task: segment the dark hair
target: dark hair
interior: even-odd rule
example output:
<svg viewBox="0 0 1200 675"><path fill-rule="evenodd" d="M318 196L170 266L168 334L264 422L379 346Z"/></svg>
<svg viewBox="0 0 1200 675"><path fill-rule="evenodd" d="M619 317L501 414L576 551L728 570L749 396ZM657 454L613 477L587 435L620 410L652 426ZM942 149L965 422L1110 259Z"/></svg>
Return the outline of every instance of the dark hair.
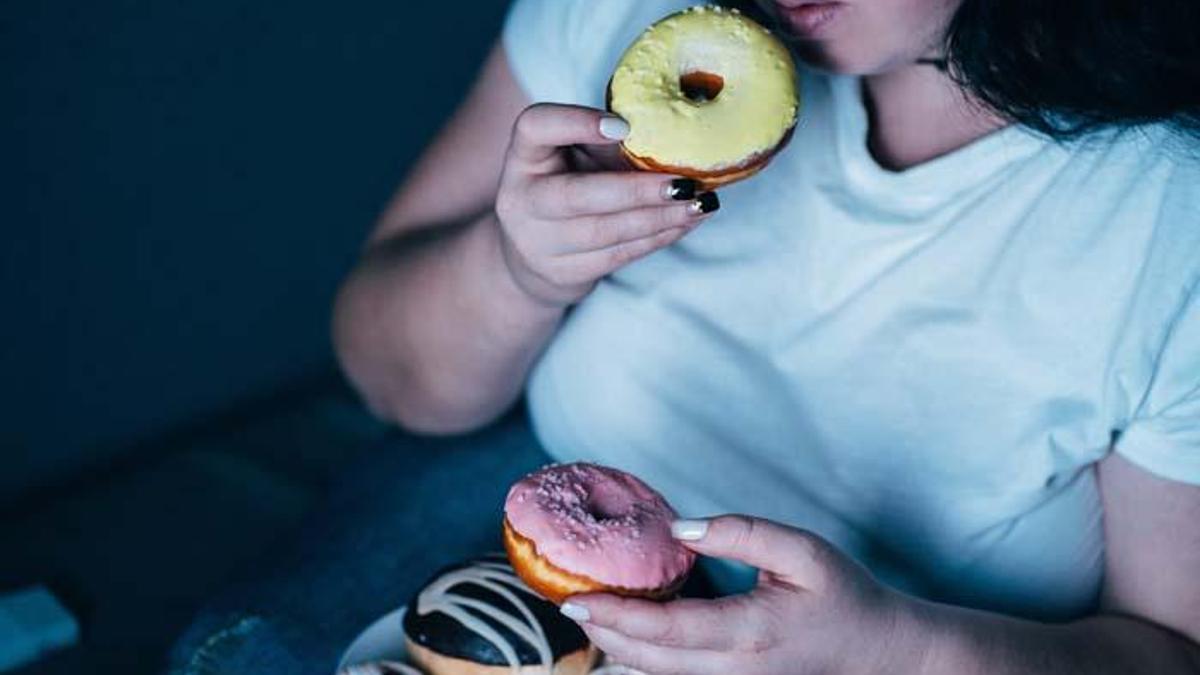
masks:
<svg viewBox="0 0 1200 675"><path fill-rule="evenodd" d="M946 64L952 76L998 114L1057 139L1071 139L1102 128L1125 128L1155 122L1167 122L1200 138L1200 0L963 0L947 32Z"/></svg>

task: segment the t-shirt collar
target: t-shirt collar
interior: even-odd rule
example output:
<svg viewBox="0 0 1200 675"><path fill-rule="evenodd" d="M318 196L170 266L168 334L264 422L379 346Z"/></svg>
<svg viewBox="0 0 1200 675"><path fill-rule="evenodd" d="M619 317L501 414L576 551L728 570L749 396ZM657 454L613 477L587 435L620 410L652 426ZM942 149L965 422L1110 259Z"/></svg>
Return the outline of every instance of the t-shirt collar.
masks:
<svg viewBox="0 0 1200 675"><path fill-rule="evenodd" d="M1028 157L1050 145L1049 141L1015 123L992 132L952 152L900 171L889 170L879 165L868 149L868 113L863 99L861 78L856 76L831 76L830 84L838 160L845 187L857 195L870 200L878 206L907 211L925 211L955 200L962 191L976 187L1011 164Z"/></svg>

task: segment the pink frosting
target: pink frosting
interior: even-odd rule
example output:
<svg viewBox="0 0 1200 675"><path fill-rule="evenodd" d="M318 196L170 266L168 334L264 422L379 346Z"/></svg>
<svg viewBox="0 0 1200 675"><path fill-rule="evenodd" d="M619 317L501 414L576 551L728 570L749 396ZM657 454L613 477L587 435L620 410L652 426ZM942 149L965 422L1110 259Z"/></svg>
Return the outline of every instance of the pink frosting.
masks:
<svg viewBox="0 0 1200 675"><path fill-rule="evenodd" d="M670 524L677 515L660 494L635 477L619 470L585 463L548 466L527 476L512 486L505 502L506 517L515 531L534 542L537 552L554 565L568 572L583 575L601 583L635 589L650 589L667 585L689 570L695 554L671 537Z"/></svg>

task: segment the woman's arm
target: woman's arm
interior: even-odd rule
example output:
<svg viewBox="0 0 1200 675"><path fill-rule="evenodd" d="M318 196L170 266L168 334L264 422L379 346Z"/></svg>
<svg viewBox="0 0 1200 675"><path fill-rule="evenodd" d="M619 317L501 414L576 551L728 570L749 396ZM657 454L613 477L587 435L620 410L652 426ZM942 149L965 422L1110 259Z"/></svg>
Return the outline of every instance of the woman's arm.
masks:
<svg viewBox="0 0 1200 675"><path fill-rule="evenodd" d="M700 554L740 560L762 570L754 592L710 601L686 599L663 604L602 594L571 597L562 609L580 623L596 645L619 661L652 673L724 674L825 673L926 673L930 675L1025 675L1153 673L1157 675L1200 673L1200 487L1159 479L1112 453L1098 468L1105 512L1107 565L1102 614L1066 624L1047 624L918 600L885 588L864 570L817 536L768 521L739 516L723 516L709 520L677 521L672 531L688 546Z"/></svg>
<svg viewBox="0 0 1200 675"><path fill-rule="evenodd" d="M1112 452L1098 467L1105 516L1106 568L1100 615L1064 625L1042 624L957 608L927 605L921 609L932 636L927 672L964 674L1089 673L1200 673L1200 487L1159 479Z"/></svg>
<svg viewBox="0 0 1200 675"><path fill-rule="evenodd" d="M334 344L344 370L377 415L423 431L446 432L467 428L498 414L516 397L528 365L556 325L562 310L536 304L514 284L499 254L499 238L491 211L513 123L528 102L513 78L501 47L494 47L466 100L418 161L379 220L360 261L340 290L334 313ZM456 368L449 363L465 354L479 353L480 359Z"/></svg>
<svg viewBox="0 0 1200 675"><path fill-rule="evenodd" d="M518 396L529 369L568 307L583 298L603 276L682 237L716 207L716 198L697 199L695 182L644 172L600 171L629 127L624 121L595 109L545 103L529 106L510 71L502 50L496 47L467 101L417 164L380 221L360 262L341 289L335 310L334 343L345 372L377 414L419 431L450 433L477 427L503 412Z"/></svg>

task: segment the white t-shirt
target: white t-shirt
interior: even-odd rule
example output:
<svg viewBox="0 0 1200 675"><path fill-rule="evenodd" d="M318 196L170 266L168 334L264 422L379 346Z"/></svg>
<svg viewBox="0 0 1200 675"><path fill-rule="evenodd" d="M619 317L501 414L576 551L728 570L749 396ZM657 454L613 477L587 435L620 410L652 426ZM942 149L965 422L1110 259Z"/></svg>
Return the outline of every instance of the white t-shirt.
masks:
<svg viewBox="0 0 1200 675"><path fill-rule="evenodd" d="M572 312L531 375L527 394L536 431L550 453L563 460L590 459L629 470L658 487L684 515L743 512L802 526L823 535L894 585L934 599L1036 617L1069 618L1092 610L1103 570L1102 512L1093 466L1113 447L1134 463L1168 479L1200 484L1200 164L1177 150L1159 126L1082 146L1058 146L1013 125L940 158L898 173L881 169L866 149L867 119L857 78L802 72L800 121L791 143L760 176L721 190L722 209L681 242L614 273ZM645 26L691 0L517 0L503 35L511 67L532 100L602 106L606 83L620 54Z"/></svg>

